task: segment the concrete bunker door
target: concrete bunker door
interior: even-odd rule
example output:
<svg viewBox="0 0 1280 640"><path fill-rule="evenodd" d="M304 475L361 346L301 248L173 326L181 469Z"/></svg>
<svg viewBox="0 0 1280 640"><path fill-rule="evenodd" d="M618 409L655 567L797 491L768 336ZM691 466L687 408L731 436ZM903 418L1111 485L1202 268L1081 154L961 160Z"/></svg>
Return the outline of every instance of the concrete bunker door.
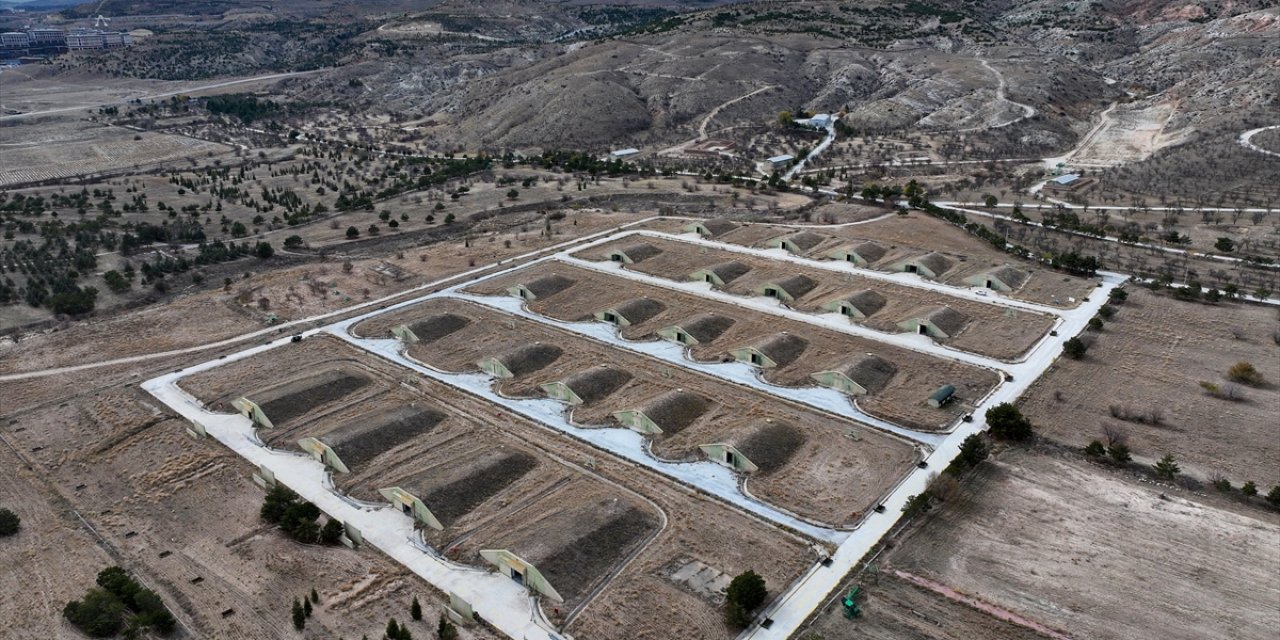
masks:
<svg viewBox="0 0 1280 640"><path fill-rule="evenodd" d="M917 325L917 333L920 335L928 335L928 326L922 322Z"/></svg>
<svg viewBox="0 0 1280 640"><path fill-rule="evenodd" d="M989 279L988 278L985 282L985 287L988 289L995 289L995 286L993 281Z"/></svg>
<svg viewBox="0 0 1280 640"><path fill-rule="evenodd" d="M522 586L525 584L524 578L524 574L518 569L514 567L511 567L511 572L510 576L513 581Z"/></svg>
<svg viewBox="0 0 1280 640"><path fill-rule="evenodd" d="M413 510L411 505L402 503L401 507L404 514L409 515L413 515Z"/></svg>
<svg viewBox="0 0 1280 640"><path fill-rule="evenodd" d="M763 360L762 356L758 353L750 353L750 360L751 364L758 366L763 366Z"/></svg>
<svg viewBox="0 0 1280 640"><path fill-rule="evenodd" d="M603 317L604 321L613 324L617 324L618 320L617 316L611 312L604 312Z"/></svg>
<svg viewBox="0 0 1280 640"><path fill-rule="evenodd" d="M764 295L768 297L776 298L780 297L777 288L768 287L764 289Z"/></svg>
<svg viewBox="0 0 1280 640"><path fill-rule="evenodd" d="M908 264L905 268L905 272L910 273L919 273L918 266L913 264Z"/></svg>
<svg viewBox="0 0 1280 640"><path fill-rule="evenodd" d="M737 468L738 464L734 452L729 450L724 451L725 462L729 467L733 468Z"/></svg>
<svg viewBox="0 0 1280 640"><path fill-rule="evenodd" d="M610 260L614 262L623 262L623 256L618 253L614 253L610 255Z"/></svg>

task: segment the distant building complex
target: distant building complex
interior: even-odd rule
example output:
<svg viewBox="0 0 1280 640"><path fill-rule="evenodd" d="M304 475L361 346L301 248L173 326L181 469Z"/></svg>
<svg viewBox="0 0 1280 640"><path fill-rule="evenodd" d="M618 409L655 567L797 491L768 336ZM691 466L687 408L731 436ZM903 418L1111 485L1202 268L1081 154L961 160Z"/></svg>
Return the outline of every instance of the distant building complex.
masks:
<svg viewBox="0 0 1280 640"><path fill-rule="evenodd" d="M128 32L111 32L94 29L76 29L69 31L55 28L35 27L26 30L0 33L0 53L6 58L11 58L38 55L53 55L70 51L90 50L120 48L131 45L134 41Z"/></svg>

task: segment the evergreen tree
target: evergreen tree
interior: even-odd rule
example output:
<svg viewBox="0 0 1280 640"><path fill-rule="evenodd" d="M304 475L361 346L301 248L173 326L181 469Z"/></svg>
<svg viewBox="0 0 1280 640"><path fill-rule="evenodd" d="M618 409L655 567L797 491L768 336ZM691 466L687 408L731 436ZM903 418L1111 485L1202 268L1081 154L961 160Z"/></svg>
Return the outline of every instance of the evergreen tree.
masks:
<svg viewBox="0 0 1280 640"><path fill-rule="evenodd" d="M301 632L304 628L306 623L306 617L305 612L300 602L296 599L294 599L292 607L292 622L295 629Z"/></svg>
<svg viewBox="0 0 1280 640"><path fill-rule="evenodd" d="M992 435L1001 439L1017 441L1025 441L1032 437L1033 427L1030 421L1013 405L1009 403L1001 403L987 411L985 416Z"/></svg>
<svg viewBox="0 0 1280 640"><path fill-rule="evenodd" d="M419 621L422 619L422 609L418 599L415 595L412 600L410 608L410 612L412 620Z"/></svg>
<svg viewBox="0 0 1280 640"><path fill-rule="evenodd" d="M1167 479L1172 479L1180 472L1180 468L1172 455L1166 454L1163 458L1156 463L1153 468L1157 476Z"/></svg>

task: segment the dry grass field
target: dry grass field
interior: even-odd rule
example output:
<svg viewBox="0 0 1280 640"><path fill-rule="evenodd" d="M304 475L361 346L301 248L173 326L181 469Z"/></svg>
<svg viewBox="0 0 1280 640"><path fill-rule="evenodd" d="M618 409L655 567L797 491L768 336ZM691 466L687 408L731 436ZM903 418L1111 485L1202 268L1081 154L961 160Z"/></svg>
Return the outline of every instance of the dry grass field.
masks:
<svg viewBox="0 0 1280 640"><path fill-rule="evenodd" d="M947 222L920 212L913 212L904 216L889 216L856 225L837 228L816 228L811 230L826 237L825 241L807 255L824 259L824 250L870 241L879 245L887 252L884 257L873 262L869 267L883 271L898 261L932 252L940 253L951 260L951 267L936 279L947 284L965 287L964 278L1009 264L1027 274L1026 283L1008 295L1014 298L1054 306L1073 307L1097 285L1096 280L1071 276L1016 259ZM764 224L751 224L739 228L717 239L736 244L763 247L767 240L795 233L802 229Z"/></svg>
<svg viewBox="0 0 1280 640"><path fill-rule="evenodd" d="M761 372L762 377L774 385L799 387L814 386L813 373L837 369L850 363L852 354L875 354L890 362L898 370L886 386L856 400L858 406L867 412L920 430L939 430L953 423L965 412L965 405L984 397L999 381L995 372L902 349L867 339L780 317L749 314L732 305L555 262L530 267L471 286L468 290L491 295L508 295L505 288L546 275L561 274L574 281L574 285L550 297L529 303L530 310L561 321L580 321L592 318L593 312L617 306L625 301L645 298L663 301L665 312L622 329L622 337L634 340L654 340L659 330L669 326L690 324L701 316L709 315L734 320L721 334L689 347L687 356L701 362L720 362L732 359L731 350L756 343L781 333L800 338L807 345L798 358ZM928 395L943 384L955 384L961 400L939 410L925 405Z"/></svg>
<svg viewBox="0 0 1280 640"><path fill-rule="evenodd" d="M97 390L89 384L69 388L46 379L25 392L16 383L5 383L0 393L14 400L13 411L0 416L1 455L11 470L0 483L0 501L23 517L23 532L0 543L13 560L4 576L8 597L0 599L0 611L15 638L80 638L61 616L62 605L86 592L98 571L110 565L123 566L161 594L189 634L200 637L277 638L291 633L289 603L315 587L322 598L304 636L317 638L381 633L388 617L407 618L408 601L415 595L422 600L428 621L438 617L442 600L398 565L374 552L295 544L258 519L262 491L249 480L253 468L213 441L193 442L185 433L184 423L158 411L153 398L119 381ZM413 631L428 633L426 622ZM128 379L117 370L114 379Z"/></svg>
<svg viewBox="0 0 1280 640"><path fill-rule="evenodd" d="M60 120L40 127L36 135L22 138L22 142L10 142L1 146L6 159L0 166L0 187L12 185L148 168L196 157L202 161L231 155L232 147L184 136L140 131L105 125ZM26 126L23 131L32 132L34 128Z"/></svg>
<svg viewBox="0 0 1280 640"><path fill-rule="evenodd" d="M482 565L475 553L480 548L507 547L545 568L550 581L568 600L564 606L545 606L552 620L593 630L587 637L615 638L624 629L617 620L637 621L626 637L660 638L675 624L703 629L706 637L728 635L718 610L724 593L690 593L691 587L671 578L673 564L698 562L730 576L752 567L778 588L794 579L813 558L808 544L714 501L688 494L687 490L643 469L599 457L599 452L530 424L494 406L426 380L415 380L407 390L395 383L395 367L363 355L331 338L311 338L269 358L254 358L192 376L183 385L207 402L218 403L248 385L287 386L298 392L313 386L295 383L300 371L323 372L339 367L375 380L338 404L317 396L309 398L316 408L285 427L286 433L263 435L287 449L296 435L319 434L322 440L365 426L383 410L412 394L448 416L434 427L371 459L347 477L338 473L334 484L358 498L381 502L371 491L375 486L415 485L432 495L470 501L469 496L450 486L462 481L473 491L485 482L486 457L528 455L536 464L476 505L442 503L441 514L456 514L441 532L427 532L427 538L455 559ZM591 570L565 571L572 556ZM576 465L576 461L596 460L594 471ZM361 393L376 395L357 404L351 400ZM725 527L704 527L707 521L724 522ZM635 618L637 605L648 613Z"/></svg>
<svg viewBox="0 0 1280 640"><path fill-rule="evenodd" d="M1127 433L1135 458L1148 463L1172 453L1187 471L1204 480L1219 472L1238 485L1251 479L1266 489L1280 482L1280 470L1275 463L1280 450L1276 429L1280 408L1280 349L1272 338L1280 326L1275 308L1234 304L1206 305L1179 301L1132 286L1129 297L1081 361L1060 359L1028 392L1020 404L1045 436L1079 447L1095 439L1104 440L1102 424L1115 425ZM1198 385L1202 381L1227 386L1226 370L1241 361L1253 363L1266 381L1260 386L1239 385L1244 399L1233 401L1211 397ZM1149 416L1153 409L1162 414L1160 423L1117 420L1112 414L1113 405L1133 414Z"/></svg>
<svg viewBox="0 0 1280 640"><path fill-rule="evenodd" d="M412 328L420 321L447 314L467 319L465 327L409 345L407 354L431 367L451 372L478 373L477 361L495 356L507 363L516 377L496 382L502 395L510 397L544 397L541 385L562 380L596 369L599 362L629 376L622 384L571 408L571 418L577 425L610 428L621 427L614 412L638 408L677 389L702 398L705 406L686 424L668 427L649 442L653 453L661 459L686 461L706 459L698 445L746 438L766 421L795 428L801 435L796 441L776 445L777 465L748 477L747 488L761 499L807 517L838 524L855 523L915 459L915 452L904 442L872 430L856 422L788 403L778 398L617 349L565 331L508 315L473 303L445 299L435 300L396 313ZM518 353L537 344L559 352L546 361ZM371 327L357 326L358 331L367 332Z"/></svg>
<svg viewBox="0 0 1280 640"><path fill-rule="evenodd" d="M1274 514L1250 509L1229 512L1190 493L1138 484L1124 474L1112 474L1090 464L1012 450L980 469L957 499L952 500L891 554L891 566L940 582L965 595L1005 609L1074 638L1150 640L1233 637L1244 640L1272 638L1280 619L1280 522Z"/></svg>
<svg viewBox="0 0 1280 640"><path fill-rule="evenodd" d="M852 583L863 587L857 602L863 613L862 617L852 620L846 619L838 599L833 598L798 636L803 640L818 637L828 640L971 640L977 638L992 640L1043 640L1044 636L1028 628L1000 620L965 604L947 598L897 577L890 571L882 571L875 575L863 574ZM848 592L847 585L842 588L841 596Z"/></svg>
<svg viewBox="0 0 1280 640"><path fill-rule="evenodd" d="M827 313L826 304L857 292L872 290L884 299L884 305L858 322L868 327L886 333L904 332L898 323L915 317L923 311L940 307L949 307L961 315L957 330L939 341L961 350L1004 359L1014 358L1026 352L1050 330L1054 322L1050 316L985 304L926 290L818 268L806 268L789 263L675 241L649 238L627 238L577 253L578 258L607 261L610 252L640 243L659 249L661 253L625 268L675 281L688 281L695 271L729 263L737 263L747 267L747 272L718 288L742 296L757 296L763 287L777 284L785 290L787 281L798 276L807 281L787 306L811 313ZM818 245L810 255L820 255L848 242L832 238ZM894 257L887 256L879 263L888 264L914 256L901 255ZM744 230L757 231L760 225L750 225L726 234L726 239ZM777 233L777 229L763 229L767 233Z"/></svg>

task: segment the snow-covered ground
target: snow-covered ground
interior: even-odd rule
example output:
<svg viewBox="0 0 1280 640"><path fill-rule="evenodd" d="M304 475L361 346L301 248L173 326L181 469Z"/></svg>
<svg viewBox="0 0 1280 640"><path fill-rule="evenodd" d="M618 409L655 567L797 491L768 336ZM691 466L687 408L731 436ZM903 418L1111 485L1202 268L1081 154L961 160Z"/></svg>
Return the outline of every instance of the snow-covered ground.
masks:
<svg viewBox="0 0 1280 640"><path fill-rule="evenodd" d="M372 310L360 316L308 331L303 336L328 333L383 359L482 398L609 453L643 465L763 519L837 547L830 566L815 565L764 612L773 622L769 629L753 626L743 633L742 638L787 638L818 607L857 563L896 522L907 499L925 489L934 474L953 460L963 439L986 428L981 417L989 406L1015 400L1057 357L1064 341L1080 332L1124 276L1103 272L1103 287L1078 309L1060 310L1003 298L980 297L975 291L920 280L916 277L859 270L850 265L804 260L780 250L760 250L670 234L633 231L597 235L564 245L560 252L533 261L559 260L734 304L747 312L781 315L941 357L997 369L1013 376L978 404L973 423L961 423L948 434L924 434L864 414L839 393L821 388L785 389L764 383L750 366L733 363L699 363L689 360L677 344L623 340L611 325L600 323L564 323L531 313L515 298L466 295L458 290L470 282ZM711 462L675 463L654 459L640 434L624 429L584 428L570 423L561 403L543 399L513 400L497 395L487 375L442 373L407 357L397 340L353 337L348 328L363 320L438 297L457 297L568 330L647 356L845 416L913 441L927 451L927 468L913 468L884 499L885 513L872 513L852 531L841 531L806 521L743 493L736 475ZM852 325L842 318L800 313L778 305L776 301L739 297L710 290L705 284L671 282L571 257L571 253L633 234L650 235L838 271L850 271L971 300L1055 315L1058 336L1048 336L1016 362L1001 362L941 346L922 336L884 334ZM176 384L187 375L260 354L290 342L284 338L144 382L142 387L184 417L202 425L208 434L255 465L270 469L277 479L329 514L359 529L366 543L383 551L438 588L458 594L476 606L483 617L510 638L560 639L543 617L536 603L521 586L496 573L452 563L422 549L411 519L392 508L363 505L336 494L321 463L299 453L269 450L259 441L249 420L239 415L209 412Z"/></svg>

